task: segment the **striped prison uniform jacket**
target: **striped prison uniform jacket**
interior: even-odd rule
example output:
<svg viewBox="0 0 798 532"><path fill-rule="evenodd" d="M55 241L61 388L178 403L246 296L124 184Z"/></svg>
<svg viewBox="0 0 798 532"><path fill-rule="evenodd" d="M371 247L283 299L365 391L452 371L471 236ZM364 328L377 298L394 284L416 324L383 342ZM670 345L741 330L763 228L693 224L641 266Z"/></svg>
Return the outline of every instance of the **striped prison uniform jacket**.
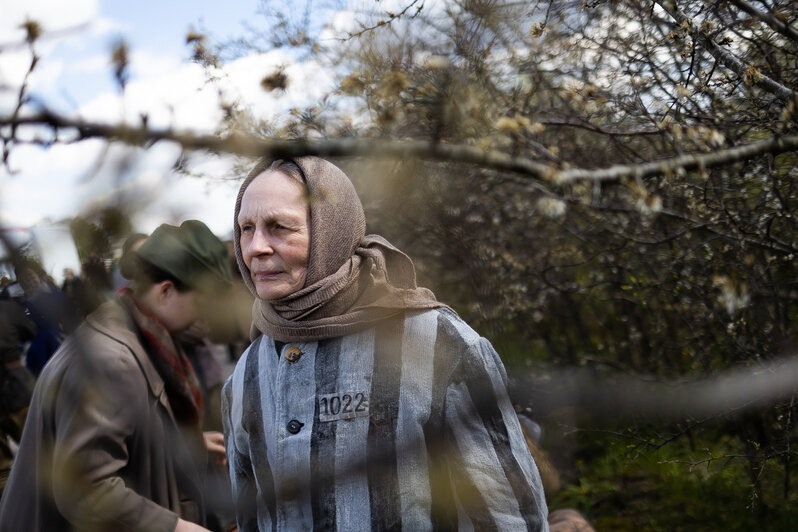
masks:
<svg viewBox="0 0 798 532"><path fill-rule="evenodd" d="M223 390L223 418L231 479L239 530L402 530L548 530L546 505L539 473L526 445L517 418L506 391L506 372L494 348L447 308L409 312L360 333L315 342L280 344L263 335L246 350Z"/></svg>

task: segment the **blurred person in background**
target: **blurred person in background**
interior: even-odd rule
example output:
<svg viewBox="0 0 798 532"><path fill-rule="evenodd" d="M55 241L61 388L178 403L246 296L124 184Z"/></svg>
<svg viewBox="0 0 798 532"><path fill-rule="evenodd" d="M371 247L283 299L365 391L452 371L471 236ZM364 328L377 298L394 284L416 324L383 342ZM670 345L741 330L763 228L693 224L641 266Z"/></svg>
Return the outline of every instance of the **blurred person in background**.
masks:
<svg viewBox="0 0 798 532"><path fill-rule="evenodd" d="M81 317L87 316L102 304L111 298L112 294L112 285L110 275L103 260L98 256L93 254L82 261L81 266L82 293L81 293L79 310Z"/></svg>
<svg viewBox="0 0 798 532"><path fill-rule="evenodd" d="M20 441L23 427L35 382L35 378L22 362L23 344L33 339L36 333L36 325L27 315L23 307L13 300L0 300L0 500L2 496L14 456L14 445Z"/></svg>
<svg viewBox="0 0 798 532"><path fill-rule="evenodd" d="M203 430L218 433L222 431L221 410L221 390L227 375L216 353L216 346L210 337L210 329L205 322L199 320L177 337L177 341L187 357L196 375L201 389L204 406ZM231 488L225 461L213 461L208 464L206 479L210 491L214 492L214 498L209 498L206 508L206 526L212 530L219 532L227 531L236 524L231 494Z"/></svg>
<svg viewBox="0 0 798 532"><path fill-rule="evenodd" d="M72 268L64 268L64 280L61 287L62 292L70 299L80 319L83 319L111 297L111 278L101 258L93 254L81 262L81 270L80 275L76 276Z"/></svg>
<svg viewBox="0 0 798 532"><path fill-rule="evenodd" d="M205 510L204 472L209 453L224 461L223 439L221 433L202 433L203 405L199 381L175 337L203 317L230 286L229 262L224 244L199 221L188 221L177 227L163 223L123 264L123 273L133 280L131 288L122 288L114 300L101 305L66 341L45 368L36 384L26 424L0 509L0 531L114 530L160 532L203 530Z"/></svg>
<svg viewBox="0 0 798 532"><path fill-rule="evenodd" d="M4 275L0 279L0 300L4 300L11 299L10 288L12 283L9 277Z"/></svg>
<svg viewBox="0 0 798 532"><path fill-rule="evenodd" d="M541 446L541 439L543 434L541 426L524 414L518 414L519 419L524 436L531 453L538 467L548 503L562 488L559 472L552 462L548 454ZM580 512L572 508L561 508L549 512L548 520L550 532L596 532Z"/></svg>
<svg viewBox="0 0 798 532"><path fill-rule="evenodd" d="M227 348L229 362L235 363L240 357L249 345L249 333L251 328L252 314L252 309L254 298L243 279L236 258L234 242L229 239L226 243L231 260L232 288L230 301L231 305L230 314L232 321L225 343Z"/></svg>
<svg viewBox="0 0 798 532"><path fill-rule="evenodd" d="M136 250L146 239L147 235L143 233L132 233L127 237L123 243L119 260L115 262L111 269L111 281L113 293L121 288L129 286L130 281L123 276L120 270L120 266L131 252Z"/></svg>
<svg viewBox="0 0 798 532"><path fill-rule="evenodd" d="M80 276L76 276L74 270L68 267L63 270L64 279L61 286L62 292L74 303L72 304L79 308L83 288Z"/></svg>
<svg viewBox="0 0 798 532"><path fill-rule="evenodd" d="M27 312L37 327L37 333L28 348L25 358L25 365L37 377L44 366L60 345L64 338L76 328L79 322L79 318L74 306L67 296L54 284L41 266L36 262L29 260L16 267L17 279L24 293L22 300Z"/></svg>
<svg viewBox="0 0 798 532"><path fill-rule="evenodd" d="M506 390L507 377L496 350L428 290L417 286L413 261L379 235L365 235L366 223L362 205L349 178L330 162L314 157L302 157L287 161L261 161L240 186L234 216L236 254L243 279L254 296L252 340L223 389L223 421L239 529L410 530L452 529L547 530L547 511L541 481Z"/></svg>

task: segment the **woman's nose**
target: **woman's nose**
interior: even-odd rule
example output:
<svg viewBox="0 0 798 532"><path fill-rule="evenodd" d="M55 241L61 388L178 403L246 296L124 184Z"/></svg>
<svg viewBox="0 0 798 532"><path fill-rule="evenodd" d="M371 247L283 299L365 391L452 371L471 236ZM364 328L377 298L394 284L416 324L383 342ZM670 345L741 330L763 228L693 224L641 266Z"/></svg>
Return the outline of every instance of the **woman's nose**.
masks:
<svg viewBox="0 0 798 532"><path fill-rule="evenodd" d="M252 240L250 244L250 249L253 255L272 254L273 252L269 236L264 230L255 230Z"/></svg>

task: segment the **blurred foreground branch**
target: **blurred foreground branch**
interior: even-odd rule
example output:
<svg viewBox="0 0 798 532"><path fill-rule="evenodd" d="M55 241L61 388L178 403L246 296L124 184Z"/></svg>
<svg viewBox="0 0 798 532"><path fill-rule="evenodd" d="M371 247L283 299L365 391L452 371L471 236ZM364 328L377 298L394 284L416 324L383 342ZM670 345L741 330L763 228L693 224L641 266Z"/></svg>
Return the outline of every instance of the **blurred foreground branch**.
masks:
<svg viewBox="0 0 798 532"><path fill-rule="evenodd" d="M536 413L550 415L567 408L574 408L579 415L592 422L609 421L616 422L621 419L678 420L690 417L696 418L723 415L750 408L763 408L789 398L798 391L798 358L791 357L762 364L756 368L730 369L713 376L693 381L676 383L656 382L628 375L610 377L597 375L595 371L580 369L558 373L545 383L519 380L512 387L513 400L524 405L533 405Z"/></svg>
<svg viewBox="0 0 798 532"><path fill-rule="evenodd" d="M510 172L538 180L562 183L579 181L596 182L616 182L631 178L641 178L673 174L680 171L702 170L742 161L758 155L786 153L798 149L798 135L778 137L722 149L709 153L689 154L641 164L617 165L595 169L574 168L564 170L523 157L518 157L495 151L487 151L467 145L418 140L391 141L362 138L336 138L291 140L259 137L236 133L224 136L175 131L171 129L151 129L145 126L111 125L68 118L49 111L23 117L10 116L0 117L0 126L11 126L13 132L21 126L47 126L57 135L62 130L71 130L77 133L71 141L99 138L139 146L148 146L160 141L176 142L186 150L204 150L214 153L228 153L252 157L291 157L303 155L314 155L322 157L357 156L403 160L415 159L474 164L492 170ZM2 137L6 146L15 142L15 138Z"/></svg>

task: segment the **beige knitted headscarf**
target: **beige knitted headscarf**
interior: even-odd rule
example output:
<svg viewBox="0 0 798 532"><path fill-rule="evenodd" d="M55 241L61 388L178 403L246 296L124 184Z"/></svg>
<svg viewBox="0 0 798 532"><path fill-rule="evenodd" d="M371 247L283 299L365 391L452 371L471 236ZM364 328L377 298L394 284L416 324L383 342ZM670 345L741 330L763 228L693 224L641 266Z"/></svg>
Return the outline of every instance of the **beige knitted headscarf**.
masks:
<svg viewBox="0 0 798 532"><path fill-rule="evenodd" d="M379 235L365 235L366 223L362 205L350 180L340 169L326 160L309 156L292 159L303 172L310 206L310 245L308 269L304 287L281 300L269 301L259 299L241 251L238 217L244 193L250 183L271 165L272 160L263 160L251 171L240 188L235 206L234 231L236 257L245 283L256 298L253 308L252 340L261 333L279 341L313 341L340 336L361 330L378 321L412 309L427 309L444 307L428 289L417 287L414 267L411 259Z"/></svg>

